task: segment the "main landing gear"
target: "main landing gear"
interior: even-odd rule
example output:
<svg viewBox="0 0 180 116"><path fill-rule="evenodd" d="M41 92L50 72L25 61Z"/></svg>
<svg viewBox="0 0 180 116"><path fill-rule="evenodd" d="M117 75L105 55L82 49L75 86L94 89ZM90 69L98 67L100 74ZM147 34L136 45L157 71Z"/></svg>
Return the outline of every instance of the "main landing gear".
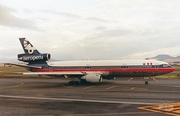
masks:
<svg viewBox="0 0 180 116"><path fill-rule="evenodd" d="M79 81L69 81L68 84L71 85L78 85L79 83Z"/></svg>
<svg viewBox="0 0 180 116"><path fill-rule="evenodd" d="M78 80L76 79L74 79L70 81L69 80L68 85L74 85L85 84L89 83L87 81L82 79Z"/></svg>

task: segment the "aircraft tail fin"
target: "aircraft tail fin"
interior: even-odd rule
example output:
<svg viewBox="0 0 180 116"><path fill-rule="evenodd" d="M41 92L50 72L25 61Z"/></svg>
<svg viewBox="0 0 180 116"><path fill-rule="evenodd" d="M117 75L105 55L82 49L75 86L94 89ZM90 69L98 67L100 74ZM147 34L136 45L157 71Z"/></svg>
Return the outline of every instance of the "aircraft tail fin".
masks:
<svg viewBox="0 0 180 116"><path fill-rule="evenodd" d="M20 61L27 62L31 64L46 63L46 61L50 60L51 56L49 53L43 53L43 54L38 51L27 39L23 38L19 38L20 42L25 53L26 54L18 54L18 60Z"/></svg>
<svg viewBox="0 0 180 116"><path fill-rule="evenodd" d="M19 38L20 42L25 53L26 54L40 54L40 53L29 41L25 38Z"/></svg>

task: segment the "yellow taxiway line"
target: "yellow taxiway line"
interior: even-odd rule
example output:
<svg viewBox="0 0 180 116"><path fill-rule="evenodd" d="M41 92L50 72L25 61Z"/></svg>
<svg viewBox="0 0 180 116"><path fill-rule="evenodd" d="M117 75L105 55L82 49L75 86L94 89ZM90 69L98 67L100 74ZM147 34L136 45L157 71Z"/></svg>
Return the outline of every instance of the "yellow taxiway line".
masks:
<svg viewBox="0 0 180 116"><path fill-rule="evenodd" d="M87 86L89 87L85 87L82 89L87 89L95 87L96 86Z"/></svg>
<svg viewBox="0 0 180 116"><path fill-rule="evenodd" d="M138 109L143 110L154 112L165 114L167 114L171 116L180 116L180 102L176 102L178 103L166 103L157 105L147 106L137 107Z"/></svg>
<svg viewBox="0 0 180 116"><path fill-rule="evenodd" d="M180 88L180 86L175 86L173 87Z"/></svg>
<svg viewBox="0 0 180 116"><path fill-rule="evenodd" d="M4 87L0 88L0 89L13 88L18 87L24 85L24 83L22 81L20 84L12 86L6 87Z"/></svg>
<svg viewBox="0 0 180 116"><path fill-rule="evenodd" d="M134 87L133 87L129 90L134 90L136 88Z"/></svg>
<svg viewBox="0 0 180 116"><path fill-rule="evenodd" d="M108 90L115 88L117 86L113 86L109 87L105 89Z"/></svg>
<svg viewBox="0 0 180 116"><path fill-rule="evenodd" d="M132 78L128 79L130 80L127 80L128 82L134 79Z"/></svg>
<svg viewBox="0 0 180 116"><path fill-rule="evenodd" d="M157 82L159 81L157 79L153 77L153 80Z"/></svg>

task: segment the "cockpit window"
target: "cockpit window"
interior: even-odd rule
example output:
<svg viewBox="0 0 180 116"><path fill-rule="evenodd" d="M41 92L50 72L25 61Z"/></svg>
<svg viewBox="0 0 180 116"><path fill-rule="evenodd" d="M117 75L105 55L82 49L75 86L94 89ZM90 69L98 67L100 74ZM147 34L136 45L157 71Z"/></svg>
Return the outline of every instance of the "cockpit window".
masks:
<svg viewBox="0 0 180 116"><path fill-rule="evenodd" d="M169 67L171 65L167 64L163 64L163 67Z"/></svg>

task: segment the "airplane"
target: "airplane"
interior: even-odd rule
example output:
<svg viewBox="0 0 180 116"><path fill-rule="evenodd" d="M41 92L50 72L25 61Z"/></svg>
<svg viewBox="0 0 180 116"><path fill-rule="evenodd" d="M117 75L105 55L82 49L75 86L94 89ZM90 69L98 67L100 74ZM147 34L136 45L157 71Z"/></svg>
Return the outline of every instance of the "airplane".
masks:
<svg viewBox="0 0 180 116"><path fill-rule="evenodd" d="M11 63L11 65L14 65L23 67L27 68L27 69L32 72L25 72L22 74L27 75L44 75L62 77L67 78L71 78L71 81L69 81L69 84L77 84L80 82L101 83L103 79L108 79L108 80L117 78L126 77L149 77L153 76L162 75L174 71L174 67L173 67L169 64L166 62L154 60L88 60L68 61L64 61L48 62L49 59L50 61L51 55L48 53L41 53L25 38L19 38L20 42L25 53L21 54L18 54L18 60L21 61L28 63L26 64L15 64ZM148 84L148 80L145 80L145 84ZM76 82L75 79L79 79Z"/></svg>

